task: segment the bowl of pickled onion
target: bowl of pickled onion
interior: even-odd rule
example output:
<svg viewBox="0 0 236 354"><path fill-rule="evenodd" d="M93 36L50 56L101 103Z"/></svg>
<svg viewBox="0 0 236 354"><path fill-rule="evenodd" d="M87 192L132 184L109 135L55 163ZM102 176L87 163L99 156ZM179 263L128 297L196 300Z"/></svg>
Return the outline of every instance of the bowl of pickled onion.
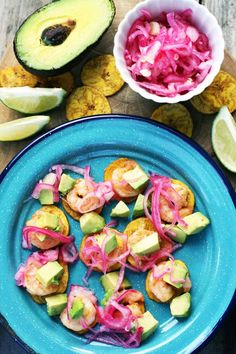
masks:
<svg viewBox="0 0 236 354"><path fill-rule="evenodd" d="M147 0L138 4L128 12L120 24L114 40L114 53L117 67L124 80L131 88L142 96L159 103L174 103L188 100L194 96L200 94L206 87L210 85L219 71L224 58L224 41L222 31L216 19L206 7L193 0Z"/></svg>

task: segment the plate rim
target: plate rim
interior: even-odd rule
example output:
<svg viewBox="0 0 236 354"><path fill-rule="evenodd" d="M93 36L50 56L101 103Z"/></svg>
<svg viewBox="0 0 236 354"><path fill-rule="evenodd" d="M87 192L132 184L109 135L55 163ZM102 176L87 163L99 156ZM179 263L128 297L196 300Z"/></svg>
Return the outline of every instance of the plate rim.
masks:
<svg viewBox="0 0 236 354"><path fill-rule="evenodd" d="M197 142L181 133L173 128L171 128L166 125L147 118L136 115L124 114L99 114L101 115L89 116L76 119L59 125L51 129L38 137L28 144L11 159L0 174L0 184L9 172L21 157L36 145L48 137L59 131L71 126L94 120L105 120L109 118L127 120L127 119L141 121L158 127L178 137L195 150L202 155L204 159L208 162L218 175L226 187L230 197L236 209L236 193L229 179L219 165L214 160ZM222 326L224 321L228 315L236 300L236 288L231 299L222 316L211 330L208 335L199 342L192 353L196 353L210 341L218 329L219 330ZM0 314L0 325L4 327L12 339L16 341L20 347L28 353L32 354L37 353L32 349L22 340L18 336L1 313Z"/></svg>

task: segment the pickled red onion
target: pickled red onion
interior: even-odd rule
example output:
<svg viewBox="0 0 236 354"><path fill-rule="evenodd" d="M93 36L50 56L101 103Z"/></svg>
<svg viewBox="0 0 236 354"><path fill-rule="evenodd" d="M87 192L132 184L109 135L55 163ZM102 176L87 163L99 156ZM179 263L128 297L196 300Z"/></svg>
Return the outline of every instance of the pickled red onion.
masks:
<svg viewBox="0 0 236 354"><path fill-rule="evenodd" d="M192 9L188 9L182 12L178 12L162 13L159 18L151 19L150 13L145 10L141 11L142 15L132 24L128 34L124 55L128 69L133 79L142 87L146 89L150 92L161 96L172 97L185 93L194 89L199 83L203 81L210 70L212 65L211 51L209 44L208 37L196 28L191 21L192 13Z"/></svg>
<svg viewBox="0 0 236 354"><path fill-rule="evenodd" d="M75 242L70 242L72 243L62 245L60 249L60 254L63 261L63 262L68 263L73 263L77 260L79 256L78 251L74 243Z"/></svg>
<svg viewBox="0 0 236 354"><path fill-rule="evenodd" d="M85 338L87 338L89 344L93 341L101 342L102 343L109 344L126 348L135 348L139 347L141 342L143 329L142 327L138 327L134 332L127 332L123 331L122 333L118 333L109 329L105 328L102 325L99 330L95 331L93 329L92 334L89 333L85 334Z"/></svg>
<svg viewBox="0 0 236 354"><path fill-rule="evenodd" d="M32 247L30 239L30 233L33 232L39 233L60 241L61 243L66 244L70 243L74 241L74 237L72 236L66 236L57 232L51 230L45 229L39 227L33 226L26 226L23 228L22 239L22 247L30 249Z"/></svg>
<svg viewBox="0 0 236 354"><path fill-rule="evenodd" d="M144 210L145 214L153 223L160 237L164 239L173 245L173 241L167 236L169 231L174 224L178 223L185 226L187 225L181 217L179 213L178 206L173 198L170 194L170 191L178 196L178 192L172 187L171 183L171 179L167 177L155 174L151 174L150 181L152 185L150 189L146 191L144 201ZM167 200L169 207L172 212L173 218L172 224L168 228L164 228L161 221L160 210L160 197L162 196ZM150 214L147 208L147 200L151 193L152 197L152 211Z"/></svg>
<svg viewBox="0 0 236 354"><path fill-rule="evenodd" d="M123 305L112 299L111 299L107 305L103 308L102 307L98 307L98 322L103 325L110 329L116 330L124 330L124 328L127 332L131 329L133 318L133 316L131 310L127 307Z"/></svg>
<svg viewBox="0 0 236 354"><path fill-rule="evenodd" d="M58 202L59 201L59 197L58 190L55 186L47 183L40 182L38 183L37 183L31 195L34 199L39 199L40 193L43 190L49 190L53 192L53 200L54 202Z"/></svg>
<svg viewBox="0 0 236 354"><path fill-rule="evenodd" d="M58 165L53 165L50 169L50 171L57 170L58 168L62 170L66 170L65 169L76 173L82 175L84 175L86 170L84 169L86 168L82 168L74 165L66 164L56 164Z"/></svg>

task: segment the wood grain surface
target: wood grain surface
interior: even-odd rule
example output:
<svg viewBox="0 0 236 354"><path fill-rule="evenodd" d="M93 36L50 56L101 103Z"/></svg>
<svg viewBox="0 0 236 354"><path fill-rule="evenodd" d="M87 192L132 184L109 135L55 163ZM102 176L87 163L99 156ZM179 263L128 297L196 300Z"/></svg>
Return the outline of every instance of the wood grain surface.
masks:
<svg viewBox="0 0 236 354"><path fill-rule="evenodd" d="M43 0L0 0L0 30L1 36L0 47L1 63L0 67L2 68L16 63L11 44L15 31L23 20L36 9L50 1ZM200 3L204 3L216 16L223 29L224 36L226 43L226 47L231 54L236 56L236 0L204 0ZM124 113L150 117L151 113L158 106L154 102L148 101L132 91L126 86L117 94L109 98L113 113ZM77 85L80 85L80 71L83 64L89 57L103 53L112 53L114 36L117 30L118 25L126 12L136 4L139 0L115 0L117 12L115 19L111 27L105 35L102 40L73 71L77 78ZM236 175L226 170L222 166L217 160L212 150L211 141L211 129L214 116L204 116L192 108L191 104L187 102L186 105L190 110L194 121L194 126L193 139L199 143L215 160L223 170L230 180L235 189L236 187ZM234 337L234 327L230 324L236 320L235 308L230 314L228 319L215 337L200 353L204 354L208 353L215 354L232 354L236 353L236 341ZM14 142L0 143L0 172L17 152L18 152L36 137L43 133L42 132L35 137L18 142ZM7 334L0 329L0 353L7 354L22 354L23 350L14 343L11 344ZM64 106L63 106L51 113L52 119L47 130L60 124L66 122ZM20 117L21 115L0 104L0 122L8 121ZM231 73L236 77L236 62L226 51L223 69Z"/></svg>

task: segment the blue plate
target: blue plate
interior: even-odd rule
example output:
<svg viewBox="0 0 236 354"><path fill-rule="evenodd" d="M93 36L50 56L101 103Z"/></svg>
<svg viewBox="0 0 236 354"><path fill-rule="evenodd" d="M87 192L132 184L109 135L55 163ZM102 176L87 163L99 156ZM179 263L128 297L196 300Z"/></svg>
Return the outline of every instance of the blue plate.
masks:
<svg viewBox="0 0 236 354"><path fill-rule="evenodd" d="M0 246L0 267L1 271L0 284L0 312L16 335L33 350L42 354L65 353L106 353L108 349L106 345L96 343L86 344L84 339L64 328L57 319L50 318L47 314L45 306L34 303L24 289L17 287L14 281L14 275L19 265L28 257L29 253L21 248L21 231L25 222L40 205L35 201L24 202L29 196L36 182L46 174L50 166L56 163L67 163L83 166L90 164L95 180L102 180L104 168L112 161L122 156L135 159L147 170L151 170L186 182L194 192L196 199L196 210L200 210L210 218L211 224L200 234L190 237L182 249L176 252L175 256L186 262L189 267L193 284L192 293L192 312L190 318L180 321L170 316L169 305L158 304L148 299L145 305L159 321L160 325L155 334L142 344L140 348L125 352L146 353L189 353L196 349L209 337L221 320L233 298L236 282L235 274L236 264L236 242L235 197L234 192L220 170L207 154L191 140L166 127L141 118L116 115L107 115L73 121L58 127L33 142L12 161L1 175L0 198L1 241ZM86 269L80 261L71 267L70 283L80 283ZM133 285L145 293L144 287L145 275L130 273L126 274ZM90 286L101 300L103 295L98 274L93 274L90 280ZM78 246L82 235L78 223L70 218L71 233L75 235ZM112 353L122 353L124 349L112 346ZM106 218L109 222L110 204L105 213ZM120 223L119 230L123 230L124 224Z"/></svg>

